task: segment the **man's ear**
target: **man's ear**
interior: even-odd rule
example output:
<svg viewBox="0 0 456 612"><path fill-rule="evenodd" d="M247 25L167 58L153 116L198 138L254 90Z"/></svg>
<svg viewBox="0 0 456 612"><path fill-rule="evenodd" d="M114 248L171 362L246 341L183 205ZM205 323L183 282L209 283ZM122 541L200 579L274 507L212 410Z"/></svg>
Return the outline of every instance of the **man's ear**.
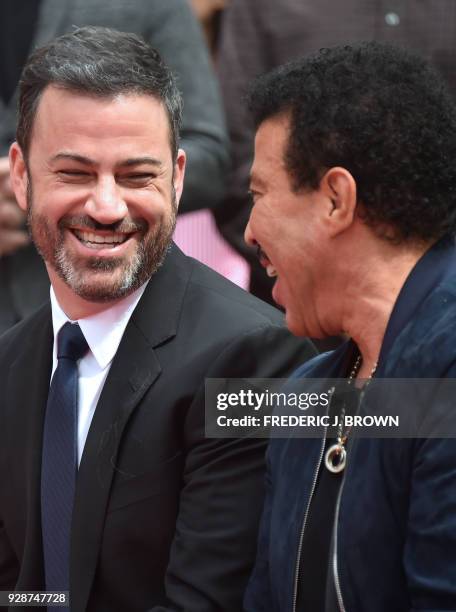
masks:
<svg viewBox="0 0 456 612"><path fill-rule="evenodd" d="M334 236L348 228L352 224L356 214L357 196L356 182L350 172L341 167L333 167L325 173L320 182L320 192L325 195L328 201L328 211L326 217L326 221L330 227L330 233Z"/></svg>
<svg viewBox="0 0 456 612"><path fill-rule="evenodd" d="M9 151L10 175L11 185L15 195L18 204L22 210L27 211L27 201L28 173L26 163L21 149L17 142L14 142L11 146Z"/></svg>
<svg viewBox="0 0 456 612"><path fill-rule="evenodd" d="M182 195L184 183L184 179L186 163L186 155L183 149L179 149L176 160L174 166L173 182L176 196L176 202L178 206Z"/></svg>

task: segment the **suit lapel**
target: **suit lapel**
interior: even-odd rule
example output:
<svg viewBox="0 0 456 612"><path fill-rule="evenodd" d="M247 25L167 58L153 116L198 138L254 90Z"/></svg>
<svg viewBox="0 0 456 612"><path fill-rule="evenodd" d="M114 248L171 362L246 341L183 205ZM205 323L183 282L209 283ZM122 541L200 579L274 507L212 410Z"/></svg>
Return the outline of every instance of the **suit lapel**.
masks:
<svg viewBox="0 0 456 612"><path fill-rule="evenodd" d="M23 558L17 588L41 590L43 574L41 532L40 481L42 434L45 410L48 393L52 362L52 346L53 338L50 308L48 304L33 321L24 335L21 344L21 352L11 367L6 392L6 399L12 430L21 434L14 437L14 446L8 455L20 458L17 465L12 466L12 472L20 481L15 488L23 492L24 498L18 502L18 511L24 513L23 521L25 525Z"/></svg>
<svg viewBox="0 0 456 612"><path fill-rule="evenodd" d="M79 471L73 517L71 551L71 587L73 612L82 612L86 609L97 565L103 533L104 522L117 456L125 427L146 393L160 375L161 367L154 347L175 337L180 312L188 278L186 259L176 248L168 256L165 264L150 281L127 327L109 373L94 415L85 446Z"/></svg>

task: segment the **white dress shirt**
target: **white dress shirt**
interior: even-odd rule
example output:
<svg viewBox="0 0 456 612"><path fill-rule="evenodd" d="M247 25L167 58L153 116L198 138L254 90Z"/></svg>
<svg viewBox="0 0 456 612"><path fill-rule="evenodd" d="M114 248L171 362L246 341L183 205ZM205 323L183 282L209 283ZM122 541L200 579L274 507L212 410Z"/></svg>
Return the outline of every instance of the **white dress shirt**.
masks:
<svg viewBox="0 0 456 612"><path fill-rule="evenodd" d="M78 384L78 465L79 465L89 429L97 404L112 362L130 318L147 285L147 282L137 290L113 306L95 315L75 321L70 320L63 311L58 302L52 287L50 292L54 338L53 353L53 363L51 379L57 366L57 348L56 339L59 331L66 322L78 323L90 349L88 353L78 362L79 379Z"/></svg>

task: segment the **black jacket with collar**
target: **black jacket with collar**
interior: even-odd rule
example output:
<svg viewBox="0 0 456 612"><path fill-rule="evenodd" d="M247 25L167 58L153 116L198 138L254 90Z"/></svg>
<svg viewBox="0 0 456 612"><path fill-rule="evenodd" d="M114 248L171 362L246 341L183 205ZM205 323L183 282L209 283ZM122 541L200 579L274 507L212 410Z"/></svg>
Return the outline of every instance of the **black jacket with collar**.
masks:
<svg viewBox="0 0 456 612"><path fill-rule="evenodd" d="M71 612L105 612L185 610L193 612L240 611L242 596L254 556L257 525L263 497L263 469L264 439L207 439L204 430L204 378L285 376L298 364L314 354L309 342L292 337L282 325L282 315L174 248L157 274L150 281L126 329L99 400L88 435L79 470L73 518L71 550ZM43 421L51 371L52 333L51 311L49 303L8 332L0 339L0 534L0 590L42 590L43 572L40 520L40 477Z"/></svg>

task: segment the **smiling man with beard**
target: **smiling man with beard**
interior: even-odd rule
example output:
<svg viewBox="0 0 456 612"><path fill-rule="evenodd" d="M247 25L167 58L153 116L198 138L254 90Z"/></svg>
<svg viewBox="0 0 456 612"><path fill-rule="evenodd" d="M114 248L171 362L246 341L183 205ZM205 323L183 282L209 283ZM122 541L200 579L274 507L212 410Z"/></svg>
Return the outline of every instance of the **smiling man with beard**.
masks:
<svg viewBox="0 0 456 612"><path fill-rule="evenodd" d="M241 599L254 554L257 524L262 498L263 440L206 440L204 430L204 378L282 376L314 352L309 343L295 340L284 328L280 314L180 252L171 242L177 207L183 188L185 153L177 147L181 102L174 80L156 52L134 35L89 26L60 37L31 55L22 75L17 138L10 151L12 185L21 208L27 211L31 234L46 264L52 286L50 303L5 334L0 341L0 590L12 591L69 591L72 611L240 611Z"/></svg>

